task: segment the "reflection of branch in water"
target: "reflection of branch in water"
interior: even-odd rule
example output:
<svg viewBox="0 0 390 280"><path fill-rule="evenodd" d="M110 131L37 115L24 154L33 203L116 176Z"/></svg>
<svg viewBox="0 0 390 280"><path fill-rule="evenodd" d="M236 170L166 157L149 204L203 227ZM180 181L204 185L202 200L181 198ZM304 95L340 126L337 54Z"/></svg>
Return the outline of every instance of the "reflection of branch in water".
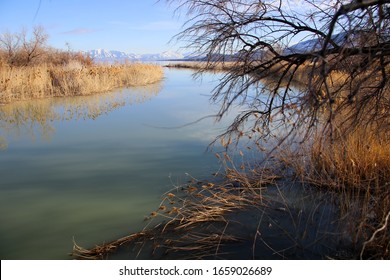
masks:
<svg viewBox="0 0 390 280"><path fill-rule="evenodd" d="M22 135L28 135L34 138L38 135L50 141L51 136L56 132L52 122L59 121L79 120L81 119L86 120L90 119L94 120L100 116L111 112L127 105L139 104L149 101L160 92L162 87L161 83L157 83L140 87L134 87L110 93L104 94L63 98L51 98L39 100L23 101L5 105L0 107L0 129L4 134L4 141L0 140L0 147L6 147L6 136L11 134Z"/></svg>
<svg viewBox="0 0 390 280"><path fill-rule="evenodd" d="M178 129L189 126L196 124L200 122L205 119L210 118L217 118L220 116L218 115L207 115L192 122L186 123L182 125L178 126L174 126L170 127L166 126L156 126L148 124L143 123L143 125L148 127L160 129Z"/></svg>

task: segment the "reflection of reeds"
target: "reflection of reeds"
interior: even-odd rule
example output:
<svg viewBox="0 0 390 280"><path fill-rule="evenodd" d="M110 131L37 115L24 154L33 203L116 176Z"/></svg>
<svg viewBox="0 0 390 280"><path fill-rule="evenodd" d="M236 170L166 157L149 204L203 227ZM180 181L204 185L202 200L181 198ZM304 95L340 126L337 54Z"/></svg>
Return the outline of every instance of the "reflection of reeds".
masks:
<svg viewBox="0 0 390 280"><path fill-rule="evenodd" d="M85 119L95 119L101 115L105 114L127 105L143 103L149 100L158 94L161 90L161 83L155 83L144 86L138 86L116 92L104 94L63 98L49 98L38 100L28 100L15 103L5 104L0 107L0 128L6 133L13 133L22 129L33 137L38 132L43 136L48 137L55 130L52 125L53 121L63 121ZM4 139L0 138L0 149L6 147L6 135L4 135Z"/></svg>
<svg viewBox="0 0 390 280"><path fill-rule="evenodd" d="M15 67L3 66L0 70L0 103L8 103L17 100L21 100L50 97L88 95L97 93L106 92L122 87L135 86L151 84L161 80L163 76L163 72L161 67L157 65L150 65L138 63L139 64L101 65L84 66L77 68L71 68L62 66L36 65L38 66Z"/></svg>

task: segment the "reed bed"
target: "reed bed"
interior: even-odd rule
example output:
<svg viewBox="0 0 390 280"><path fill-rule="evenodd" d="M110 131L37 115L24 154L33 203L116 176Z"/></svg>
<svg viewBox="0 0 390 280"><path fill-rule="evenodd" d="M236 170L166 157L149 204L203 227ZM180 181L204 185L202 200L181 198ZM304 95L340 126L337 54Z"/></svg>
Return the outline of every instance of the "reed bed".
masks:
<svg viewBox="0 0 390 280"><path fill-rule="evenodd" d="M41 64L22 67L11 67L7 65L3 65L0 70L0 103L9 103L14 101L40 98L69 96L88 95L110 91L116 88L145 85L160 81L163 77L163 71L161 67L156 65L136 63L132 64L104 65L93 65L87 66L74 62L63 66L59 65Z"/></svg>
<svg viewBox="0 0 390 280"><path fill-rule="evenodd" d="M340 202L339 206L340 216L348 217L349 233L356 250L355 258L390 259L390 231L387 225L390 213L390 136L388 131L383 131L379 134L370 133L370 129L362 129L340 136L330 141L319 134L314 136L311 143L303 146L299 152L289 152L286 146L279 154L285 163L295 172L295 176L301 181L313 187L322 189L334 194Z"/></svg>
<svg viewBox="0 0 390 280"><path fill-rule="evenodd" d="M354 133L347 135L341 139L336 140L332 143L325 143L319 139L315 139L309 155L311 167L306 172L298 171L303 175L310 180L311 183L317 185L324 185L337 191L343 188L354 189L358 191L375 191L382 192L388 187L390 180L390 148L389 133L385 133L381 136L363 133L360 131L355 131Z"/></svg>

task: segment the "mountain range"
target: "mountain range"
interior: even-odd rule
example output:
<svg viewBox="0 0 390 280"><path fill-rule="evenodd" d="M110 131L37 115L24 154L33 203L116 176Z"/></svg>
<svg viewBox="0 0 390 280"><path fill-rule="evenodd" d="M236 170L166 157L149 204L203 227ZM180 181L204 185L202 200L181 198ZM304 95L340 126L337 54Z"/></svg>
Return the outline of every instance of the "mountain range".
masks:
<svg viewBox="0 0 390 280"><path fill-rule="evenodd" d="M90 50L83 53L87 55L97 62L123 62L127 60L132 61L151 61L172 60L178 60L185 59L185 56L179 53L170 51L166 51L161 53L149 54L141 54L127 53L115 50L98 49L94 50Z"/></svg>
<svg viewBox="0 0 390 280"><path fill-rule="evenodd" d="M172 60L203 61L208 59L206 57L187 54L181 54L177 52L167 51L161 53L149 54L138 54L121 52L121 51L101 49L96 49L83 52L97 62L107 62L111 63L115 62L134 61L162 61ZM312 39L310 40L306 40L298 43L285 49L282 54L287 55L295 53L305 53L314 51L318 51L321 47L323 42L318 39ZM341 33L332 36L332 40L338 44L352 46L358 37L358 34L352 33ZM229 55L213 54L209 59L216 61L222 60L229 61L234 61L241 58L243 54L239 53ZM259 51L252 54L252 59L261 59L264 55L264 51Z"/></svg>
<svg viewBox="0 0 390 280"><path fill-rule="evenodd" d="M97 49L83 52L84 55L87 55L91 58L96 62L105 62L112 63L116 62L133 61L167 61L171 60L192 61L204 61L208 59L204 56L196 55L190 53L186 54L182 54L177 52L170 51L166 51L161 53L149 54L141 54L127 53L115 50ZM227 55L215 54L211 56L211 60L218 61L218 60L233 61L238 59L239 55L238 53L236 54Z"/></svg>

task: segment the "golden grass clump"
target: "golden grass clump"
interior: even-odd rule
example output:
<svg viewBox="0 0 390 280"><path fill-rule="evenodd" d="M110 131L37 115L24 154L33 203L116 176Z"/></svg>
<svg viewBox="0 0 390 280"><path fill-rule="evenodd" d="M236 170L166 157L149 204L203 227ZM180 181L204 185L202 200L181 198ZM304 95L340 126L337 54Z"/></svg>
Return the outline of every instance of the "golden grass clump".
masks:
<svg viewBox="0 0 390 280"><path fill-rule="evenodd" d="M388 132L380 136L367 133L363 131L356 131L341 138L335 139L333 142L329 141L325 142L318 136L316 136L309 152L310 169L299 171L306 178L310 178L311 183L318 185L322 185L336 189L342 187L353 189L370 190L368 189L377 188L383 190L388 187L390 180L390 142Z"/></svg>
<svg viewBox="0 0 390 280"><path fill-rule="evenodd" d="M137 63L110 65L94 65L86 66L76 62L74 63L68 63L67 66L43 64L19 67L2 66L0 70L0 103L7 103L18 100L23 100L39 98L69 96L87 95L111 91L111 90L122 87L137 86L150 84L159 81L163 78L163 71L161 67L156 65Z"/></svg>
<svg viewBox="0 0 390 280"><path fill-rule="evenodd" d="M390 211L390 141L389 132L383 132L379 135L372 134L369 129L362 129L340 136L331 140L318 135L314 136L312 143L304 146L300 152L301 156L297 157L295 152L293 158L285 155L284 161L290 165L302 182L325 190L332 191L340 202L340 215L350 217L350 235L356 246L357 254L362 258L372 258L381 259L390 257L390 244L389 227L382 227L387 224Z"/></svg>

